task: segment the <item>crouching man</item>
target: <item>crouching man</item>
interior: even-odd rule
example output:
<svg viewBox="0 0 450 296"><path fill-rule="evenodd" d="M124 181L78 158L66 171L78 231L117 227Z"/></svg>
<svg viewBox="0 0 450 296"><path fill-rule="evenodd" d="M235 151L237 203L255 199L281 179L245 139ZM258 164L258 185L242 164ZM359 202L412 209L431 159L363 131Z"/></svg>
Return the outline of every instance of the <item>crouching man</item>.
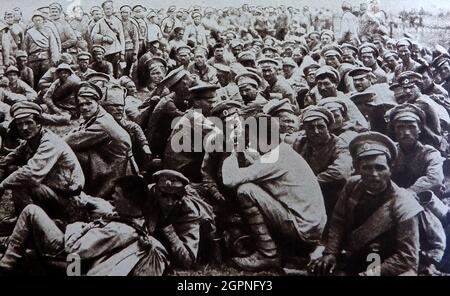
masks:
<svg viewBox="0 0 450 296"><path fill-rule="evenodd" d="M377 132L369 132L358 135L350 144L350 151L357 171L360 175L349 179L336 206L331 219L327 242L323 257L311 262L311 271L316 274L355 275L373 275L392 276L404 274L417 274L419 261L419 215L423 210L414 197L412 192L401 188L391 181L391 167L397 156L396 145L387 137ZM372 270L369 266L377 256L380 260L379 267Z"/></svg>
<svg viewBox="0 0 450 296"><path fill-rule="evenodd" d="M65 231L61 230L42 208L36 205L29 205L22 211L12 234L9 239L7 249L0 261L0 272L7 274L15 271L24 255L29 240L33 241L37 251L43 258L49 259L73 254L79 256L82 264L88 264L88 266L81 266L81 270L87 270L87 275L97 275L101 276L110 275L161 275L168 265L166 249L155 239L147 235L145 229L143 208L148 199L148 186L140 176L126 176L116 180L112 200L116 211L105 211L102 218L89 223L77 222L67 225Z"/></svg>
<svg viewBox="0 0 450 296"><path fill-rule="evenodd" d="M43 127L41 122L43 114L41 107L33 102L23 101L13 105L11 109L12 122L22 140L21 144L13 151L4 157L0 158L0 197L6 189L11 189L17 213L18 215L27 204L35 203L46 209L50 215L55 214L61 215L66 212L68 206L74 198L80 194L85 182L83 171L75 154L62 138Z"/></svg>
<svg viewBox="0 0 450 296"><path fill-rule="evenodd" d="M243 153L234 151L224 161L222 168L223 184L237 190L237 201L241 211L248 224L256 246L256 252L247 257L237 257L232 259L235 264L244 270L257 271L281 267L281 259L282 251L295 250L297 256L307 257L315 250L322 235L326 221L326 216L324 202L319 183L314 173L305 160L286 143L280 143L278 125L275 120L263 115L256 118L258 123L265 119L267 123L267 130L262 129L263 123L257 125L257 129L249 132L250 140L257 139L257 143L250 143L251 147L257 149L260 156L252 159L244 156L251 155L251 150L247 149ZM241 159L246 159L246 167L240 166ZM271 138L273 132L278 132L278 137Z"/></svg>

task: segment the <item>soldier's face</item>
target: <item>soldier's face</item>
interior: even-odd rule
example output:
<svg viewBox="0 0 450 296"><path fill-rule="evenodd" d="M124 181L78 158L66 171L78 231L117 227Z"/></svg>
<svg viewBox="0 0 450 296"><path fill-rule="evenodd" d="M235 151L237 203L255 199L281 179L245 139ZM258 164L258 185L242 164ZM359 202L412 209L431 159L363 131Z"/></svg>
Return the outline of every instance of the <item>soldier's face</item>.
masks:
<svg viewBox="0 0 450 296"><path fill-rule="evenodd" d="M79 63L79 67L82 71L86 71L88 69L89 65L89 60L80 60Z"/></svg>
<svg viewBox="0 0 450 296"><path fill-rule="evenodd" d="M411 146L416 144L418 140L420 133L420 128L417 122L415 121L406 121L400 120L395 123L395 129L394 127L395 135L397 140L400 144L402 146Z"/></svg>
<svg viewBox="0 0 450 296"><path fill-rule="evenodd" d="M202 67L206 65L206 56L203 54L196 54L194 58L195 62L195 63L198 67Z"/></svg>
<svg viewBox="0 0 450 296"><path fill-rule="evenodd" d="M287 112L281 112L276 116L279 117L280 133L283 134L290 134L296 131L297 129L298 120L296 116L294 114Z"/></svg>
<svg viewBox="0 0 450 296"><path fill-rule="evenodd" d="M372 85L370 79L366 76L363 77L358 77L353 78L353 81L355 89L359 92L362 92Z"/></svg>
<svg viewBox="0 0 450 296"><path fill-rule="evenodd" d="M263 77L266 81L270 81L274 79L277 75L277 71L276 71L275 67L268 66L270 67L264 67L260 70L262 70Z"/></svg>
<svg viewBox="0 0 450 296"><path fill-rule="evenodd" d="M103 8L105 16L112 16L113 12L113 4L111 3L106 3Z"/></svg>
<svg viewBox="0 0 450 296"><path fill-rule="evenodd" d="M108 105L104 106L104 108L107 112L113 116L116 121L120 121L123 117L124 113L124 105L116 104L112 105Z"/></svg>
<svg viewBox="0 0 450 296"><path fill-rule="evenodd" d="M204 99L197 99L193 100L193 105L194 109L199 109L201 110L203 115L205 116L209 116L212 106L213 105L215 101L214 98L206 99L206 98Z"/></svg>
<svg viewBox="0 0 450 296"><path fill-rule="evenodd" d="M433 79L428 72L426 72L422 74L422 89L426 89L432 85L433 81Z"/></svg>
<svg viewBox="0 0 450 296"><path fill-rule="evenodd" d="M71 74L71 72L66 70L62 71L58 71L57 74L58 78L63 82L67 80L67 79Z"/></svg>
<svg viewBox="0 0 450 296"><path fill-rule="evenodd" d="M35 120L33 116L28 116L28 117L16 119L14 121L20 137L25 140L29 140L35 137L40 131L42 127L40 123L39 122Z"/></svg>
<svg viewBox="0 0 450 296"><path fill-rule="evenodd" d="M321 43L324 45L331 44L332 42L332 38L328 35L322 35L321 39Z"/></svg>
<svg viewBox="0 0 450 296"><path fill-rule="evenodd" d="M362 54L361 55L361 61L363 62L364 66L368 67L372 67L376 63L376 59L374 55L371 53L364 53Z"/></svg>
<svg viewBox="0 0 450 296"><path fill-rule="evenodd" d="M12 25L14 22L14 15L10 13L6 15L5 16L5 21L8 25Z"/></svg>
<svg viewBox="0 0 450 296"><path fill-rule="evenodd" d="M257 89L255 86L248 84L239 88L239 91L241 96L246 104L256 99L256 97L258 93Z"/></svg>
<svg viewBox="0 0 450 296"><path fill-rule="evenodd" d="M392 56L391 56L387 58L386 57L385 61L389 67L390 69L394 70L395 68L398 64L396 59Z"/></svg>
<svg viewBox="0 0 450 296"><path fill-rule="evenodd" d="M195 25L199 25L201 22L201 17L200 16L196 16L193 20Z"/></svg>
<svg viewBox="0 0 450 296"><path fill-rule="evenodd" d="M447 62L439 68L439 75L440 75L442 80L445 80L449 78L450 76L450 64Z"/></svg>
<svg viewBox="0 0 450 296"><path fill-rule="evenodd" d="M283 73L285 78L289 78L293 75L295 68L296 67L293 67L289 65L283 65Z"/></svg>
<svg viewBox="0 0 450 296"><path fill-rule="evenodd" d="M180 64L184 65L189 63L190 61L190 55L188 53L184 52L180 52L177 56L177 58Z"/></svg>
<svg viewBox="0 0 450 296"><path fill-rule="evenodd" d="M421 93L421 92L418 86L414 84L413 85L405 86L403 88L403 93L408 101L413 101L419 97L420 97Z"/></svg>
<svg viewBox="0 0 450 296"><path fill-rule="evenodd" d="M233 48L232 47L232 52L235 57L236 57L243 51L243 47L241 46L237 46Z"/></svg>
<svg viewBox="0 0 450 296"><path fill-rule="evenodd" d="M223 48L216 48L214 51L214 56L219 59L222 59L223 58L224 50Z"/></svg>
<svg viewBox="0 0 450 296"><path fill-rule="evenodd" d="M103 60L103 53L99 52L100 51L96 51L94 52L93 53L93 57L96 62L102 62Z"/></svg>
<svg viewBox="0 0 450 296"><path fill-rule="evenodd" d="M355 63L355 56L354 58L353 54L348 54L346 53L342 55L342 60L344 63L353 64Z"/></svg>
<svg viewBox="0 0 450 296"><path fill-rule="evenodd" d="M321 96L325 98L330 97L336 96L337 90L337 84L330 80L331 79L327 77L325 78L319 79L317 80L317 84L318 90Z"/></svg>
<svg viewBox="0 0 450 296"><path fill-rule="evenodd" d="M324 119L317 119L312 121L306 122L304 123L304 127L307 139L311 144L316 145L324 144L329 138L329 132L327 124Z"/></svg>
<svg viewBox="0 0 450 296"><path fill-rule="evenodd" d="M53 6L50 10L50 17L53 21L53 19L58 19L60 15L60 12L58 8L54 7Z"/></svg>
<svg viewBox="0 0 450 296"><path fill-rule="evenodd" d="M98 103L94 100L92 98L78 97L78 108L81 115L84 119L88 119L95 115L98 109Z"/></svg>
<svg viewBox="0 0 450 296"><path fill-rule="evenodd" d="M164 72L158 67L159 68L153 69L150 73L150 80L154 83L158 84L163 80L164 76Z"/></svg>
<svg viewBox="0 0 450 296"><path fill-rule="evenodd" d="M302 63L303 59L303 55L299 52L294 52L292 55L293 60L298 64L296 65L300 65Z"/></svg>
<svg viewBox="0 0 450 296"><path fill-rule="evenodd" d="M10 82L11 83L16 82L18 78L18 74L15 72L10 72L12 73L8 73L7 76Z"/></svg>
<svg viewBox="0 0 450 296"><path fill-rule="evenodd" d="M327 65L332 67L336 69L339 67L340 63L340 62L337 56L329 56L325 58L326 63Z"/></svg>
<svg viewBox="0 0 450 296"><path fill-rule="evenodd" d="M99 20L103 17L102 12L97 10L98 11L94 11L92 14L92 18L93 16L94 21L98 21Z"/></svg>
<svg viewBox="0 0 450 296"><path fill-rule="evenodd" d="M332 111L334 118L335 122L331 128L332 131L336 131L340 129L341 129L344 124L344 118L341 110L334 110Z"/></svg>
<svg viewBox="0 0 450 296"><path fill-rule="evenodd" d="M131 15L129 11L122 11L121 14L123 19L128 20L130 16Z"/></svg>
<svg viewBox="0 0 450 296"><path fill-rule="evenodd" d="M373 156L368 156L360 158L357 162L358 163L357 167L359 172L361 176L362 183L366 191L373 194L378 194L384 192L387 188L391 179L391 172L387 157L384 155L377 155Z"/></svg>
<svg viewBox="0 0 450 296"><path fill-rule="evenodd" d="M410 60L409 59L411 55L411 53L407 46L401 46L398 50L398 54L400 58L404 61Z"/></svg>
<svg viewBox="0 0 450 296"><path fill-rule="evenodd" d="M44 24L44 20L43 18L39 16L40 17L34 17L33 20L32 20L37 30L38 29L42 29Z"/></svg>

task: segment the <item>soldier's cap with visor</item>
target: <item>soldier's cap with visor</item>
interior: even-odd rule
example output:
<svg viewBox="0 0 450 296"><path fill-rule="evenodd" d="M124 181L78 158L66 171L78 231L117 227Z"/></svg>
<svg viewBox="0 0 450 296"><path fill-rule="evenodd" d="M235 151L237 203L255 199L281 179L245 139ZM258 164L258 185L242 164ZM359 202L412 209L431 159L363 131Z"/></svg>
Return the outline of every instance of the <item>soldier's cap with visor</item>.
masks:
<svg viewBox="0 0 450 296"><path fill-rule="evenodd" d="M291 58L290 57L286 57L282 59L282 65L284 66L297 67L297 63Z"/></svg>
<svg viewBox="0 0 450 296"><path fill-rule="evenodd" d="M17 50L16 52L16 56L15 54L16 59L20 58L21 57L28 57L28 55L26 51L22 50Z"/></svg>
<svg viewBox="0 0 450 296"><path fill-rule="evenodd" d="M321 53L323 57L337 56L340 60L343 54L342 50L337 46L333 45L327 45L322 49Z"/></svg>
<svg viewBox="0 0 450 296"><path fill-rule="evenodd" d="M77 97L77 98L82 97L86 98L90 98L96 101L98 101L102 99L103 95L103 93L100 87L95 84L91 82L81 82L77 87L75 92Z"/></svg>
<svg viewBox="0 0 450 296"><path fill-rule="evenodd" d="M230 73L231 71L230 67L220 63L214 63L212 66L219 72L226 73Z"/></svg>
<svg viewBox="0 0 450 296"><path fill-rule="evenodd" d="M132 10L134 13L136 9L139 8L141 8L145 13L147 10L147 8L139 4L134 6L133 6Z"/></svg>
<svg viewBox="0 0 450 296"><path fill-rule="evenodd" d="M337 70L330 66L321 66L316 72L316 79L320 79L328 77L328 78L332 79L335 83L339 83L340 79L340 78L339 74Z"/></svg>
<svg viewBox="0 0 450 296"><path fill-rule="evenodd" d="M240 53L237 58L239 62L248 61L254 61L256 60L256 56L254 52L252 51L244 51Z"/></svg>
<svg viewBox="0 0 450 296"><path fill-rule="evenodd" d="M111 81L111 77L107 74L100 72L94 72L89 74L85 77L86 81L92 82L96 82L100 81L105 82L109 82Z"/></svg>
<svg viewBox="0 0 450 296"><path fill-rule="evenodd" d="M195 47L193 51L194 55L201 54L205 56L206 58L208 55L209 51L206 47L202 46L198 46L196 47Z"/></svg>
<svg viewBox="0 0 450 296"><path fill-rule="evenodd" d="M321 36L319 32L315 31L311 31L313 32L309 32L307 35L307 38L311 38L314 34L315 35L320 38L320 36Z"/></svg>
<svg viewBox="0 0 450 296"><path fill-rule="evenodd" d="M355 93L350 96L350 100L356 105L367 105L372 106L376 105L375 102L374 98L376 95L375 93L369 92L357 92L359 93Z"/></svg>
<svg viewBox="0 0 450 296"><path fill-rule="evenodd" d="M407 103L396 106L389 111L388 112L388 118L390 123L393 124L398 121L407 121L412 122L410 121L416 122L420 125L420 124L425 122L426 114L420 108L413 104Z"/></svg>
<svg viewBox="0 0 450 296"><path fill-rule="evenodd" d="M301 122L304 123L315 121L315 120L322 119L326 122L327 126L329 126L333 125L335 121L334 119L334 115L326 108L321 106L313 105L309 106L302 111L301 116Z"/></svg>
<svg viewBox="0 0 450 296"><path fill-rule="evenodd" d="M237 84L239 88L243 87L247 85L252 85L258 88L261 86L262 82L262 80L260 76L256 74L249 71L245 72L244 72L237 75L235 79L236 83Z"/></svg>
<svg viewBox="0 0 450 296"><path fill-rule="evenodd" d="M199 83L199 84L188 89L191 94L191 98L194 100L199 99L212 99L216 97L216 91L221 87L217 84L216 84Z"/></svg>
<svg viewBox="0 0 450 296"><path fill-rule="evenodd" d="M397 79L399 83L402 87L410 87L414 85L422 79L422 75L418 73L411 71L405 71L400 74Z"/></svg>
<svg viewBox="0 0 450 296"><path fill-rule="evenodd" d="M333 111L340 110L341 112L344 116L348 114L348 107L345 101L337 97L327 97L329 98L324 98L319 101L317 105L320 106L324 107L330 111L332 112Z"/></svg>
<svg viewBox="0 0 450 296"><path fill-rule="evenodd" d="M92 50L91 48L92 53L98 52L102 52L100 53L104 54L106 53L106 49L103 46L99 45L96 45L92 46Z"/></svg>
<svg viewBox="0 0 450 296"><path fill-rule="evenodd" d="M167 68L167 63L164 59L157 57L153 57L145 62L145 64L148 68L150 72L153 70L157 67L162 67L164 70L164 72Z"/></svg>
<svg viewBox="0 0 450 296"><path fill-rule="evenodd" d="M42 116L43 111L41 107L37 104L29 101L20 101L12 105L11 110L10 108L10 113L13 119L13 120L27 117L31 115L35 115L41 118Z"/></svg>
<svg viewBox="0 0 450 296"><path fill-rule="evenodd" d="M398 54L396 52L392 51L388 51L384 53L383 58L385 60L391 57L394 57L394 59L398 59Z"/></svg>
<svg viewBox="0 0 450 296"><path fill-rule="evenodd" d="M348 74L348 76L353 78L354 79L361 79L367 77L370 73L373 78L374 76L373 72L372 74L372 69L367 67L358 67L358 68L351 70Z"/></svg>
<svg viewBox="0 0 450 296"><path fill-rule="evenodd" d="M177 171L166 169L155 172L152 176L153 183L154 181L158 187L174 187L180 189L184 189L184 187L190 183L190 180L185 176L181 173Z"/></svg>
<svg viewBox="0 0 450 296"><path fill-rule="evenodd" d="M342 4L342 9L352 10L352 5L346 1L345 0Z"/></svg>
<svg viewBox="0 0 450 296"><path fill-rule="evenodd" d="M412 43L409 39L405 38L403 38L399 40L396 44L397 49L399 49L401 47L405 46L409 49L411 49L412 45Z"/></svg>
<svg viewBox="0 0 450 296"><path fill-rule="evenodd" d="M432 63L436 69L438 69L447 63L450 62L450 57L449 55L444 53L435 58Z"/></svg>
<svg viewBox="0 0 450 296"><path fill-rule="evenodd" d="M268 58L263 58L259 60L258 59L257 63L261 69L274 67L277 68L279 67L279 62L277 60Z"/></svg>
<svg viewBox="0 0 450 296"><path fill-rule="evenodd" d="M262 52L263 54L267 52L271 52L275 54L278 54L278 50L274 47L272 46L265 46L262 50Z"/></svg>
<svg viewBox="0 0 450 296"><path fill-rule="evenodd" d="M118 105L123 106L125 105L125 99L127 94L127 90L123 87L117 84L111 84L105 91L104 97L100 102L101 105L104 106Z"/></svg>
<svg viewBox="0 0 450 296"><path fill-rule="evenodd" d="M313 60L309 61L311 62L305 64L303 70L303 72L304 76L308 76L312 72L317 72L317 70L321 67L318 63Z"/></svg>
<svg viewBox="0 0 450 296"><path fill-rule="evenodd" d="M243 106L240 102L235 100L227 99L228 100L223 100L218 102L214 104L211 110L211 114L212 116L216 116L222 119L237 113L243 108Z"/></svg>
<svg viewBox="0 0 450 296"><path fill-rule="evenodd" d="M289 99L271 99L265 104L263 108L263 112L271 116L276 116L277 113L282 112L286 112L294 114L294 111L291 104L290 103Z"/></svg>
<svg viewBox="0 0 450 296"><path fill-rule="evenodd" d="M78 61L82 60L86 60L89 61L92 57L90 53L88 52L82 52L78 53L77 57Z"/></svg>
<svg viewBox="0 0 450 296"><path fill-rule="evenodd" d="M72 68L71 68L69 64L63 63L62 63L58 65L56 69L56 73L63 71L67 71L73 74L74 73Z"/></svg>
<svg viewBox="0 0 450 296"><path fill-rule="evenodd" d="M97 6L93 6L90 11L91 16L94 12L100 12L102 11L101 7Z"/></svg>
<svg viewBox="0 0 450 296"><path fill-rule="evenodd" d="M377 132L372 131L359 134L350 142L349 146L350 154L354 160L369 156L386 155L390 161L394 161L397 156L397 149L395 143L387 136Z"/></svg>
<svg viewBox="0 0 450 296"><path fill-rule="evenodd" d="M180 52L185 52L189 54L193 53L192 52L192 48L190 46L186 45L183 45L179 46L176 50L177 54L182 53Z"/></svg>
<svg viewBox="0 0 450 296"><path fill-rule="evenodd" d="M233 39L232 41L231 39L230 45L229 45L231 49L233 49L239 46L243 47L244 45L244 44L241 40L237 39Z"/></svg>
<svg viewBox="0 0 450 296"><path fill-rule="evenodd" d="M326 30L322 30L320 34L321 38L324 35L326 35L330 37L334 40L335 36L334 33L330 30L324 29Z"/></svg>
<svg viewBox="0 0 450 296"><path fill-rule="evenodd" d="M344 51L344 49L349 49L355 53L355 54L359 54L357 53L359 52L357 47L356 47L351 44L347 43L343 43L340 47L343 53L343 55L345 54Z"/></svg>
<svg viewBox="0 0 450 296"><path fill-rule="evenodd" d="M45 17L43 13L38 10L35 10L32 15L31 18L32 21L35 19L33 18L40 17L45 20Z"/></svg>
<svg viewBox="0 0 450 296"><path fill-rule="evenodd" d="M359 48L359 54L361 55L365 53L372 53L377 59L379 55L379 51L375 44L371 43L363 43Z"/></svg>
<svg viewBox="0 0 450 296"><path fill-rule="evenodd" d="M131 13L133 11L131 6L127 5L124 5L120 7L119 10L121 12L127 12Z"/></svg>
<svg viewBox="0 0 450 296"><path fill-rule="evenodd" d="M4 74L7 75L10 73L14 73L19 74L20 72L18 68L14 66L9 66L6 70Z"/></svg>
<svg viewBox="0 0 450 296"><path fill-rule="evenodd" d="M172 87L176 84L185 76L190 74L191 73L186 70L185 70L183 66L179 66L181 67L175 69L168 73L164 79L162 80L160 84L165 86L170 89Z"/></svg>

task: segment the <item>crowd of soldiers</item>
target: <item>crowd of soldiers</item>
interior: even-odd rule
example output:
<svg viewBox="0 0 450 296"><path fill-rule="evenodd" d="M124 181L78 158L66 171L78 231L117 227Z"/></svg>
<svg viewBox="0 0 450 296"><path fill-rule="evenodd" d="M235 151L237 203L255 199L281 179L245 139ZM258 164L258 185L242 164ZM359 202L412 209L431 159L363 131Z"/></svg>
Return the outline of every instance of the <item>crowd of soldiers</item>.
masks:
<svg viewBox="0 0 450 296"><path fill-rule="evenodd" d="M0 274L27 273L30 255L48 272L64 272L69 254L80 257L82 275L164 275L176 269L191 270L203 265L232 266L246 272L300 270L312 275L440 275L450 271L450 255L447 247L450 219L445 182L449 152L450 108L450 55L444 47L421 44L409 34L395 39L388 35L385 16L376 0L353 7L347 2L342 3L340 31L335 30L330 9L312 11L307 7L267 7L248 5L218 9L203 7L155 9L141 5L116 7L114 1L108 0L86 12L79 5L67 13L58 2L37 9L27 21L18 8L5 12L1 26L0 95L1 126L0 195L13 201L15 214L2 222ZM244 123L250 119L267 123L247 128ZM190 138L200 138L201 150L195 148ZM379 257L378 265L371 264L374 255ZM227 146L232 149L208 149Z"/></svg>

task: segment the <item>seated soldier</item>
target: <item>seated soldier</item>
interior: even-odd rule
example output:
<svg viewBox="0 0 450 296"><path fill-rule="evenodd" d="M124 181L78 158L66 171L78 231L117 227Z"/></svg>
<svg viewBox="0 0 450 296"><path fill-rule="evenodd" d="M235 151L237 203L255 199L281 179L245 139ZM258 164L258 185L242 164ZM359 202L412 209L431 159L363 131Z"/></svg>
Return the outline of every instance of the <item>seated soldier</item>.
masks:
<svg viewBox="0 0 450 296"><path fill-rule="evenodd" d="M35 205L28 205L21 213L10 239L5 253L0 261L0 272L7 274L18 269L20 261L24 256L28 242L32 240L38 253L46 261L59 258L65 258L70 254L78 255L88 267L83 267L83 272L87 275L100 276L113 275L117 276L136 275L154 276L163 274L169 263L166 250L156 239L148 235L145 229L144 206L148 201L148 186L142 178L135 176L126 176L115 181L114 191L111 198L114 203L107 211L96 213L100 217L90 222L75 222L68 225L63 232L43 209Z"/></svg>
<svg viewBox="0 0 450 296"><path fill-rule="evenodd" d="M100 102L102 107L110 114L111 114L124 130L127 131L131 139L133 154L136 159L139 168L143 171L148 163L151 161L152 155L148 142L141 128L137 123L127 120L124 113L125 105L125 100L126 90L118 85L111 85L105 94L104 99Z"/></svg>
<svg viewBox="0 0 450 296"><path fill-rule="evenodd" d="M115 121L113 117L102 108L98 103L103 96L102 90L96 85L89 82L82 82L76 91L77 107L84 122L77 128L66 135L64 139L74 151L79 160L84 173L86 177L86 184L84 188L87 194L106 199L112 193L114 180L127 175L137 172L137 170L132 153L131 139L127 132Z"/></svg>
<svg viewBox="0 0 450 296"><path fill-rule="evenodd" d="M237 201L240 209L247 222L256 246L256 251L250 256L233 258L233 262L239 267L245 270L256 271L281 267L281 256L284 251L292 255L308 257L316 248L321 238L326 222L326 216L322 193L316 178L306 161L287 144L280 142L278 127L275 120L271 120L267 115L261 115L256 118L257 122L266 121L267 129L262 129L260 124L256 124L256 130L246 131L246 135L250 140L250 146L261 155L257 160L246 157L251 150L237 151L239 143L232 153L224 161L222 169L223 185L237 190ZM241 166L238 159L246 159L246 166Z"/></svg>
<svg viewBox="0 0 450 296"><path fill-rule="evenodd" d="M22 80L19 77L20 72L17 68L13 66L9 66L5 72L6 77L9 79L9 89L12 93L19 94L20 94L26 97L26 99L30 101L34 101L37 97L37 93L34 91L32 87Z"/></svg>
<svg viewBox="0 0 450 296"><path fill-rule="evenodd" d="M48 210L51 216L58 214L64 216L66 207L70 204L72 198L80 194L85 182L84 175L77 157L69 146L58 136L52 132L42 127L42 110L39 105L26 101L15 103L11 109L11 114L14 119L13 123L23 141L18 147L6 156L0 159L0 172L2 181L0 185L0 196L7 189L11 189L17 214L28 204L35 203Z"/></svg>
<svg viewBox="0 0 450 296"><path fill-rule="evenodd" d="M358 135L350 144L350 151L355 164L355 169L360 175L351 178L347 183L333 213L331 220L324 256L311 263L311 271L316 274L372 275L393 276L409 273L416 274L418 270L419 256L419 215L423 210L410 191L398 187L390 178L392 162L396 159L397 151L394 142L384 135L374 132L368 132ZM367 268L373 261L367 260L372 253L380 255L381 263L377 270Z"/></svg>
<svg viewBox="0 0 450 296"><path fill-rule="evenodd" d="M47 90L54 81L58 78L56 74L56 68L57 66L48 69L40 79L38 83L38 85L39 95L44 94L45 94ZM62 64L62 63L70 65L74 64L73 63L73 56L68 53L62 53L58 64Z"/></svg>
<svg viewBox="0 0 450 296"><path fill-rule="evenodd" d="M272 117L278 118L280 127L281 140L291 145L295 140L298 133L299 126L299 122L298 117L294 114L294 110L288 99L278 100L280 99L272 99L263 107L263 111L267 114Z"/></svg>
<svg viewBox="0 0 450 296"><path fill-rule="evenodd" d="M104 59L104 56L106 51L104 47L99 45L94 45L92 48L93 61L90 66L90 68L97 72L103 73L109 75L113 75L113 65L108 61Z"/></svg>
<svg viewBox="0 0 450 296"><path fill-rule="evenodd" d="M239 92L245 105L248 106L253 106L257 105L262 106L268 102L261 94L262 81L261 77L254 73L248 71L239 74L235 77L235 81L239 89Z"/></svg>
<svg viewBox="0 0 450 296"><path fill-rule="evenodd" d="M331 133L330 129L334 122L333 114L323 107L315 106L308 106L303 112L301 120L305 131L305 135L299 135L292 145L293 149L303 157L309 165L315 174L323 192L328 217L331 217L333 209L338 197L339 192L343 187L351 174L352 168L351 158L348 150L348 146L337 136Z"/></svg>
<svg viewBox="0 0 450 296"><path fill-rule="evenodd" d="M341 139L348 145L358 133L357 133L354 122L350 121L348 114L348 109L346 103L338 98L325 98L319 102L318 106L322 106L328 109L333 115L334 119L334 123L330 129L333 134L338 136Z"/></svg>
<svg viewBox="0 0 450 296"><path fill-rule="evenodd" d="M146 219L148 232L161 242L168 252L168 258L171 262L172 268L181 268L186 269L193 268L199 261L202 254L200 248L208 245L205 241L214 238L215 227L213 223L214 215L210 206L199 197L197 193L189 184L189 180L185 176L178 172L170 170L161 170L152 175L154 183L149 185L149 206L152 210L148 212ZM205 251L214 254L213 250L209 249Z"/></svg>
<svg viewBox="0 0 450 296"><path fill-rule="evenodd" d="M440 152L431 146L420 143L419 138L422 130L426 114L416 106L411 104L404 104L394 108L388 113L389 117L390 126L397 142L398 156L392 167L392 180L401 187L406 188L416 193L431 190L440 197L442 192L444 180L443 167L443 159L440 154Z"/></svg>
<svg viewBox="0 0 450 296"><path fill-rule="evenodd" d="M189 176L193 182L201 182L201 167L205 151L203 144L206 138L214 131L218 131L218 129L212 121L207 118L210 114L213 105L217 100L215 91L221 87L217 85L203 84L205 83L189 88L190 96L192 107L183 114L174 125L166 145L163 158L163 167L169 169L175 170Z"/></svg>
<svg viewBox="0 0 450 296"><path fill-rule="evenodd" d="M74 73L83 81L85 81L88 74L95 73L96 71L90 68L90 64L89 63L92 55L87 52L80 52L77 56L78 65L78 69Z"/></svg>
<svg viewBox="0 0 450 296"><path fill-rule="evenodd" d="M56 69L56 74L58 78L52 83L43 97L46 112L62 118L57 121L65 124L69 124L71 118L78 118L78 113L75 102L74 93L76 88L81 81L79 77L75 75L73 71L69 65L62 63Z"/></svg>

